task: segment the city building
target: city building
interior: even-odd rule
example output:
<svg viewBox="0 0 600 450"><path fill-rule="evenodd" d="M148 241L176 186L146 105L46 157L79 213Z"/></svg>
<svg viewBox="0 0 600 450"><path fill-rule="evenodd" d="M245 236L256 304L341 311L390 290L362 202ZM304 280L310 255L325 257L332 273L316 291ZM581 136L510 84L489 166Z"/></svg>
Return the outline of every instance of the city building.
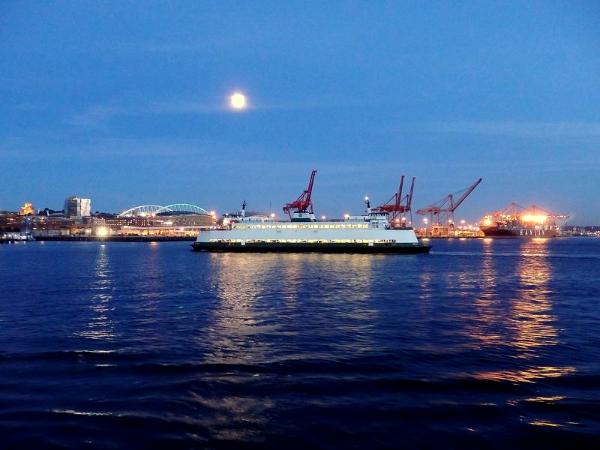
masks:
<svg viewBox="0 0 600 450"><path fill-rule="evenodd" d="M147 205L131 208L119 214L101 213L86 216L69 215L75 213L56 213L47 209L34 216L20 216L20 220L6 220L5 227L25 231L40 240L47 239L65 240L76 239L127 239L132 238L163 239L194 239L202 229L210 229L216 226L215 214L207 211L197 206L188 204L174 204L169 206ZM74 197L70 197L65 203L65 211L76 206L66 204ZM78 200L86 200L75 198L74 203Z"/></svg>
<svg viewBox="0 0 600 450"><path fill-rule="evenodd" d="M64 204L64 215L67 217L89 217L91 214L91 199L82 198L75 196L71 196L66 198Z"/></svg>
<svg viewBox="0 0 600 450"><path fill-rule="evenodd" d="M19 211L19 215L24 216L30 215L34 215L36 212L35 208L33 207L32 203L28 202L25 202L21 207Z"/></svg>

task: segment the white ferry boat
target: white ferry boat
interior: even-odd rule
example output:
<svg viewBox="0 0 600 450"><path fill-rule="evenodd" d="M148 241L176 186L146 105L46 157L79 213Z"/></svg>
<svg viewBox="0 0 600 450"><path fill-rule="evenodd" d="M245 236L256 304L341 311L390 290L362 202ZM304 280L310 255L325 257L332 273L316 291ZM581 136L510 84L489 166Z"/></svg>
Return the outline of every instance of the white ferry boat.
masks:
<svg viewBox="0 0 600 450"><path fill-rule="evenodd" d="M290 221L279 221L270 216L245 216L245 202L240 213L223 219L223 223L220 229L201 231L193 245L193 249L198 251L229 252L326 252L351 253L428 253L431 247L420 242L412 228L404 225L405 221L393 212L409 211L412 197L412 187L406 205L401 205L403 177L400 190L395 196L394 204L371 209L368 200L366 214L359 216L347 216L342 220L317 220L313 211L311 199L312 188L316 171L312 171L308 188L296 201L286 204L283 209L290 217Z"/></svg>

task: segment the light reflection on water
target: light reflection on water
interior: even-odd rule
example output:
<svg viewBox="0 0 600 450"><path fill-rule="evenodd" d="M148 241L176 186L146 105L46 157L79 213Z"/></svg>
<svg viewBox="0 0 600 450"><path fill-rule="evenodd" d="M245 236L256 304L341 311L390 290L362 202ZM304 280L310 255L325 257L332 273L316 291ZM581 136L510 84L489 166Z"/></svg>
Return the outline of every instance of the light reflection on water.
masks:
<svg viewBox="0 0 600 450"><path fill-rule="evenodd" d="M557 330L555 326L556 319L553 315L549 284L552 271L546 248L547 240L540 240L534 242L536 248L534 250L539 256L519 259L516 268L517 275L519 282L518 297L511 302L511 326L514 331L514 344L522 353L522 357L527 358L536 356L530 351L538 347L557 344ZM525 246L523 250L524 257L532 251L531 247Z"/></svg>
<svg viewBox="0 0 600 450"><path fill-rule="evenodd" d="M374 325L376 311L368 304L371 299L372 267L377 258L367 255L304 255L298 254L264 255L212 254L210 258L212 269L211 274L219 306L214 312L214 324L209 331L215 344L210 360L219 362L240 360L258 362L274 357L280 349L272 349L269 336L274 335L285 338L293 339L299 332L298 315L306 314L307 304L313 313L305 316L307 323L336 323L338 330L345 337L332 345L351 348L355 352L360 352L370 345L367 338L371 333ZM325 324L321 329L317 325L316 333L330 335L331 331ZM306 302L298 309L298 301ZM321 267L321 271L315 271L315 266ZM321 277L326 272L326 278Z"/></svg>
<svg viewBox="0 0 600 450"><path fill-rule="evenodd" d="M504 340L503 331L504 314L502 310L502 299L498 294L498 277L493 256L489 252L485 252L482 257L480 272L479 277L472 277L478 280L481 292L474 300L473 319L472 326L466 325L466 333L477 341L477 347L482 346L489 346L502 344Z"/></svg>
<svg viewBox="0 0 600 450"><path fill-rule="evenodd" d="M206 447L225 448L234 439L259 448L273 436L282 447L317 447L329 437L328 446L368 448L374 437L390 449L403 437L419 433L424 447L440 446L434 431L445 430L443 437L462 444L477 435L474 445L510 447L511 442L496 442L498 437L552 431L568 443L576 436L597 436L598 346L598 288L600 248L583 241L434 241L434 254L411 257L366 255L239 255L191 253L187 244L35 244L0 249L0 263L16 261L28 270L18 275L0 270L4 291L0 303L0 340L5 344L0 356L0 399L6 419L3 436L34 436L37 429L54 442L67 442L70 449L90 438L104 447L126 447L134 433L144 447L193 447L206 438ZM81 441L68 441L75 429L80 430Z"/></svg>
<svg viewBox="0 0 600 450"><path fill-rule="evenodd" d="M474 374L474 378L483 380L498 381L508 381L514 383L530 383L532 382L550 378L557 378L568 374L572 374L576 372L576 368L565 366L561 367L547 366L535 366L527 369L519 370L511 370L485 371Z"/></svg>
<svg viewBox="0 0 600 450"><path fill-rule="evenodd" d="M113 298L112 292L113 288L112 274L110 268L107 246L101 243L98 248L95 265L92 284L89 289L92 295L89 301L89 309L91 312L91 316L84 329L75 334L92 340L107 340L114 337L114 329L112 321L108 315L113 308L112 304Z"/></svg>
<svg viewBox="0 0 600 450"><path fill-rule="evenodd" d="M497 296L496 282L497 278L492 267L493 252L484 253L481 279L484 291L476 303L483 318L482 322L493 326L481 326L472 334L486 344L509 345L516 350L515 358L528 361L526 368L479 372L474 375L476 379L481 379L519 383L527 383L542 379L559 377L576 372L576 368L569 366L559 366L537 365L533 362L543 355L539 352L558 344L558 331L555 324L557 319L553 313L552 294L549 285L552 275L552 268L547 247L548 243L547 238L520 242L520 254L515 265L515 278L517 282L515 296L509 299L509 313L505 320L506 324L499 324L503 319L502 314L498 313L499 309L491 305L501 301ZM500 330L504 329L503 333L489 333L490 329Z"/></svg>
<svg viewBox="0 0 600 450"><path fill-rule="evenodd" d="M258 264L250 258L245 258L235 254L211 254L212 275L219 304L214 313L214 323L208 331L213 343L213 350L208 359L209 362L239 362L244 361L261 362L269 352L269 343L257 338L260 334L275 330L277 326L265 321L265 315L257 305L268 286L268 278L275 267L276 261L272 258L266 258Z"/></svg>

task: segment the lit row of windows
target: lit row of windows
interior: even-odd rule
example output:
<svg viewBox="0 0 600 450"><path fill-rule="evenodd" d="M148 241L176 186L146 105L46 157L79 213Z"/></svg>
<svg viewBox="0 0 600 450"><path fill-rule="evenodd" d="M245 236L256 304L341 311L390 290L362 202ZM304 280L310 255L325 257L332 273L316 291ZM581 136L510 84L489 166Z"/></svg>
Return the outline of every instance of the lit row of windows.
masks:
<svg viewBox="0 0 600 450"><path fill-rule="evenodd" d="M378 240L334 239L328 240L306 239L270 239L266 240L254 239L249 239L245 240L241 239L210 239L209 242L222 243L277 243L321 243L325 244L332 243L353 243L368 244L372 243L383 244L388 244L395 243L397 240Z"/></svg>
<svg viewBox="0 0 600 450"><path fill-rule="evenodd" d="M331 224L309 223L304 224L280 224L256 225L236 224L234 229L355 229L359 228L364 229L370 226L366 223L349 223Z"/></svg>

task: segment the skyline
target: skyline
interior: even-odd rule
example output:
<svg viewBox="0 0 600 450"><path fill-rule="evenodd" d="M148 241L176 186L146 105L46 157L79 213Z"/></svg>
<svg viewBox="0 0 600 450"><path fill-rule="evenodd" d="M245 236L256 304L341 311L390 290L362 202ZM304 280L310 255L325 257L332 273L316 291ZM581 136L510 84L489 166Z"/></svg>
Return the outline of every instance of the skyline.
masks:
<svg viewBox="0 0 600 450"><path fill-rule="evenodd" d="M303 190L311 168L318 169L314 197L317 214L336 216L361 210L365 194L380 204L396 190L400 174L417 177L414 206L422 207L481 178L485 179L457 214L472 221L513 201L573 215L571 224L600 224L600 98L599 5L558 2L534 2L522 5L436 3L431 5L379 3L375 6L352 2L313 5L266 2L256 5L222 2L210 5L149 3L142 11L129 2L32 4L7 2L0 17L0 159L3 169L0 209L16 209L27 200L39 207L59 207L68 194L92 198L94 211L117 211L142 203L187 202L224 212L238 208L244 198L252 209L278 211ZM249 109L235 112L226 107L229 97L237 90L247 95Z"/></svg>

